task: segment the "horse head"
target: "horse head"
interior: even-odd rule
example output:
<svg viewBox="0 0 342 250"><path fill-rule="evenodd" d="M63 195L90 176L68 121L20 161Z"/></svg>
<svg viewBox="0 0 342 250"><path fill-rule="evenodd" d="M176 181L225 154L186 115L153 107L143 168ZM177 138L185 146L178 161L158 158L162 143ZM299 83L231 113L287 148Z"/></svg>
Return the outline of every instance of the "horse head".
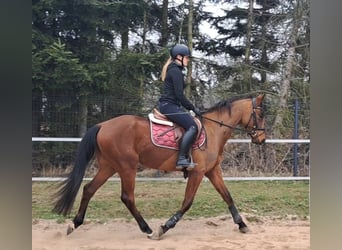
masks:
<svg viewBox="0 0 342 250"><path fill-rule="evenodd" d="M265 142L266 137L265 132L265 120L263 106L263 100L265 96L265 94L261 94L257 96L250 99L250 104L249 102L248 107L244 113L242 119L242 124L245 128L247 132L247 133L251 138L253 143L257 144L261 144Z"/></svg>

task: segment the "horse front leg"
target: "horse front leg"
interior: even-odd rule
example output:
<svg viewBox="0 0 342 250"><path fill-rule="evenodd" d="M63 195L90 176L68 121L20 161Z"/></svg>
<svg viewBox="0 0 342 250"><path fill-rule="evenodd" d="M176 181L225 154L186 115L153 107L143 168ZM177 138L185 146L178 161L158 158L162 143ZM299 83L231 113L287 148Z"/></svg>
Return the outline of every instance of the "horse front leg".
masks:
<svg viewBox="0 0 342 250"><path fill-rule="evenodd" d="M159 227L158 232L154 233L153 234L149 236L149 238L155 240L159 240L163 234L164 234L170 229L175 227L177 223L182 217L190 208L193 202L196 193L201 182L203 178L203 174L202 173L198 173L193 170L189 174L189 176L185 192L185 196L180 210L179 210L172 216L170 218L167 222Z"/></svg>
<svg viewBox="0 0 342 250"><path fill-rule="evenodd" d="M246 224L245 224L236 207L230 193L227 188L224 182L220 166L216 165L213 169L206 173L206 175L220 195L227 204L230 212L233 218L234 223L238 224L240 232L245 233L249 231L249 230Z"/></svg>

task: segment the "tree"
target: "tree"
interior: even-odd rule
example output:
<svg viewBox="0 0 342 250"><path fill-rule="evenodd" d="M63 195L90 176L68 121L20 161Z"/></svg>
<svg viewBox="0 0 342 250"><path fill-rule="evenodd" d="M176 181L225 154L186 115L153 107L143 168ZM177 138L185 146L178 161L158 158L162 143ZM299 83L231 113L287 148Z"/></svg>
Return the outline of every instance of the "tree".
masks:
<svg viewBox="0 0 342 250"><path fill-rule="evenodd" d="M162 15L161 22L162 26L161 29L161 33L160 46L164 47L167 45L168 39L168 0L163 0L162 9Z"/></svg>
<svg viewBox="0 0 342 250"><path fill-rule="evenodd" d="M252 71L250 63L251 50L252 50L251 46L252 32L252 28L254 20L253 16L254 8L254 0L249 0L249 4L247 17L246 34L245 56L244 60L245 66L246 67L243 72L244 72L244 81L247 86L247 91L251 91Z"/></svg>
<svg viewBox="0 0 342 250"><path fill-rule="evenodd" d="M271 21L274 16L274 10L279 3L275 1L270 5L267 0L263 1L256 1L258 8L254 8L254 0L248 0L245 5L241 5L235 4L224 9L225 14L221 16L207 15L206 20L212 24L218 31L219 37L214 39L208 38L199 41L197 48L210 56L216 56L227 55L227 63L222 72L226 75L222 77L229 86L224 87L229 89L234 93L244 93L254 91L261 88L267 79L266 73L270 67L276 67L276 62L272 62L269 58L272 53L276 50L277 39L276 38L276 32L272 27ZM212 2L219 3L224 1L214 1ZM221 64L218 68L223 68ZM237 1L228 1L233 3Z"/></svg>
<svg viewBox="0 0 342 250"><path fill-rule="evenodd" d="M187 32L187 36L188 46L191 52L192 50L193 52L193 17L194 13L193 2L192 0L189 0L189 12L187 20L187 28L188 26ZM192 64L191 59L189 62L187 75L186 79L187 87L186 89L187 95L190 95L192 87Z"/></svg>
<svg viewBox="0 0 342 250"><path fill-rule="evenodd" d="M293 83L295 78L296 62L296 47L300 44L297 44L298 39L300 31L304 29L300 26L302 18L305 11L304 6L305 0L299 0L294 2L294 5L290 7L292 7L291 15L289 15L289 26L288 30L290 31L288 36L286 52L287 55L284 67L284 75L281 82L279 90L278 112L277 113L273 125L273 134L277 139L282 135L281 131L283 127L283 123L286 113L288 106L288 98L291 94L291 86Z"/></svg>
<svg viewBox="0 0 342 250"><path fill-rule="evenodd" d="M83 97L74 93L83 93L79 90L86 88L91 84L91 78L88 71L84 66L80 64L79 59L74 56L73 53L67 50L65 45L59 41L54 43L45 49L32 55L33 66L32 71L32 79L34 83L33 92L39 95L34 97L46 100L41 104L45 111L71 109L73 105L75 98L79 98ZM59 95L65 97L63 102L59 103L52 99L46 98L52 95ZM45 123L45 126L49 127L51 135L56 134L59 128ZM51 116L48 121L53 122L54 120ZM66 97L64 93L70 93ZM82 115L80 119L85 119ZM70 116L69 119L73 119Z"/></svg>

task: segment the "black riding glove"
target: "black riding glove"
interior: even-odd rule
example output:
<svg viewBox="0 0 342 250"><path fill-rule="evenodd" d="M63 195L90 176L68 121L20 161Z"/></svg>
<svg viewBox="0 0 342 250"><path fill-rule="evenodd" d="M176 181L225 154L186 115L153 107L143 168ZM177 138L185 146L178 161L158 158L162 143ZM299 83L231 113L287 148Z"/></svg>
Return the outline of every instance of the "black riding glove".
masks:
<svg viewBox="0 0 342 250"><path fill-rule="evenodd" d="M195 106L194 110L193 110L197 117L201 118L202 116L202 115L201 111L197 108Z"/></svg>

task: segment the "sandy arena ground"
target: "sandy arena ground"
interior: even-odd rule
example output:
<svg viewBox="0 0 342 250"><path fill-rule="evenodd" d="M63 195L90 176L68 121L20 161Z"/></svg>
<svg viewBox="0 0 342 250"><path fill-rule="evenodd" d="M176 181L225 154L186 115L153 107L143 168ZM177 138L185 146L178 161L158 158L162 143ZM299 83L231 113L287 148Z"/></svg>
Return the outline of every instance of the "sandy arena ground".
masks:
<svg viewBox="0 0 342 250"><path fill-rule="evenodd" d="M188 219L183 219L172 229L162 236L162 240L150 240L140 230L135 221L126 221L122 219L112 220L106 223L94 222L86 222L67 237L66 232L67 227L70 222L59 224L52 220L36 220L32 221L32 250L39 250L145 250L232 250L236 249L257 250L269 249L304 250L310 249L310 224L309 220L285 219L280 220L276 219L265 218L259 219L253 222L249 222L245 219L250 230L247 234L240 233L231 218L222 216L221 217L196 219L192 220ZM146 220L154 231L167 220L158 219Z"/></svg>

